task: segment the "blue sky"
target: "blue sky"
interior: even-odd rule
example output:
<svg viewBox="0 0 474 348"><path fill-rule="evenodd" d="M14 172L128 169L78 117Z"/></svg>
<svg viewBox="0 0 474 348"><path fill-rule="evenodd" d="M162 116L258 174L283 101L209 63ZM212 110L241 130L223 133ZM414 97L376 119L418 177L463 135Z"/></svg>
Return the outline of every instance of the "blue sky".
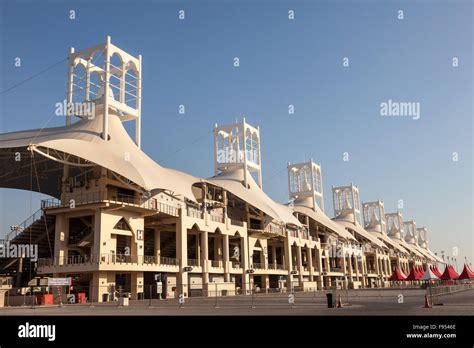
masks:
<svg viewBox="0 0 474 348"><path fill-rule="evenodd" d="M81 49L103 42L106 35L111 35L113 43L133 54L143 55L143 82L142 147L150 156L163 165L206 177L213 174L212 126L216 123L230 123L243 116L251 123L260 126L262 139L263 183L265 191L281 203L288 201L286 163L304 161L312 157L322 165L327 214L332 217L331 185L357 184L363 201L383 199L387 212L395 212L398 199L404 200L403 216L429 228L430 248L450 255L453 247L459 247L458 265L467 256L473 263L473 139L472 1L317 1L41 1L4 1L0 4L0 91L4 90L66 57L69 46ZM0 132L64 124L64 118L52 117L55 103L64 99L66 90L66 64L62 63L49 71L0 96ZM4 189L0 191L0 225L5 230L27 217L38 208L40 195ZM421 119L380 117L380 103L389 101L420 102ZM178 20L178 10L186 10L186 20ZM186 105L186 115L178 114L179 104ZM342 57L349 57L350 67L342 67ZM240 57L240 68L233 67L233 57ZM16 56L23 60L20 68L13 66ZM452 57L459 57L459 67L452 67ZM288 115L288 104L295 105L295 114ZM76 10L76 20L69 20L70 9ZM295 10L295 20L288 20L289 9ZM404 10L404 20L397 19L397 10ZM452 160L453 152L460 154L457 163ZM343 152L349 152L349 161L343 161Z"/></svg>

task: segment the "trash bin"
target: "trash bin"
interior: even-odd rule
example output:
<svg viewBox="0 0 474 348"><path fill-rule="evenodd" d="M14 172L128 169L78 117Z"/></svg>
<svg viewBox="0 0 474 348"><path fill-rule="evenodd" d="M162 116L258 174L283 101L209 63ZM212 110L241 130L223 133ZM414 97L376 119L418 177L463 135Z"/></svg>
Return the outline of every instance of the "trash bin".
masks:
<svg viewBox="0 0 474 348"><path fill-rule="evenodd" d="M54 299L53 294L39 294L41 295L36 295L36 304L39 305L53 305L53 301Z"/></svg>
<svg viewBox="0 0 474 348"><path fill-rule="evenodd" d="M334 308L333 295L332 293L328 293L326 294L327 298L327 304L328 308Z"/></svg>
<svg viewBox="0 0 474 348"><path fill-rule="evenodd" d="M76 303L86 303L86 293L76 293Z"/></svg>

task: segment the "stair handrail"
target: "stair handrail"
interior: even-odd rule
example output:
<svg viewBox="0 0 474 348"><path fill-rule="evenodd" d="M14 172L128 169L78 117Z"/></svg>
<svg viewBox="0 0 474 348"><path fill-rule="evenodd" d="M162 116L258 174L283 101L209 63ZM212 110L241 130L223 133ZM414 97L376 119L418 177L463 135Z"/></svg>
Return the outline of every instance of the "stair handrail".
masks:
<svg viewBox="0 0 474 348"><path fill-rule="evenodd" d="M11 241L15 238L28 227L43 216L43 212L42 208L40 208L30 216L27 218L21 223L17 225L13 225L11 226L12 232L8 233L5 240L7 241Z"/></svg>

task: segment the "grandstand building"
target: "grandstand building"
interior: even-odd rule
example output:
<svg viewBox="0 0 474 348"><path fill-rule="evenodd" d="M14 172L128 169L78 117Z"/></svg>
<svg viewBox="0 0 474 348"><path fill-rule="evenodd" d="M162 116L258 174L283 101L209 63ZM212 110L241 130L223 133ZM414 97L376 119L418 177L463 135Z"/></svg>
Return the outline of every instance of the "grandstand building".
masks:
<svg viewBox="0 0 474 348"><path fill-rule="evenodd" d="M43 201L39 210L6 237L8 242L22 244L39 244L39 259L31 271L39 276L74 277L74 286L85 288L93 301L113 301L117 287L130 293L132 299L155 296L147 290L159 282L163 283L163 297L208 295L217 288L219 295L248 294L255 290L310 291L332 287L351 288L388 286L388 278L396 266L407 274L412 267L426 267L442 261L428 249L427 228L417 228L414 221L403 221L401 213L386 214L382 201L360 203L358 188L354 184L332 188L334 219L325 214L321 166L311 160L305 163L288 164L288 184L290 203L285 205L275 202L262 189L262 178L260 130L244 121L214 127L214 176L206 179L163 167L151 159L140 149L141 125L141 56L135 58L112 44L109 37L104 44L77 52L71 49L69 54L67 104L92 103L94 115L80 115L75 105L68 113L65 126L0 134L0 187L30 190L44 193L54 197ZM25 270L32 264L19 258L2 262L3 272L17 271L17 286L29 280ZM124 127L123 122L135 122L135 131L131 138Z"/></svg>

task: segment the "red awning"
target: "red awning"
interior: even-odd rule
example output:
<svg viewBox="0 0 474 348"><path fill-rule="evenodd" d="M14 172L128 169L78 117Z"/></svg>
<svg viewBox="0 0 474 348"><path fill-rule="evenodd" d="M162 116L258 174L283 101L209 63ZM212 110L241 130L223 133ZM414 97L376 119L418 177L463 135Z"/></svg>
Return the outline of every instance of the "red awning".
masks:
<svg viewBox="0 0 474 348"><path fill-rule="evenodd" d="M419 280L422 276L418 270L414 267L412 267L411 271L407 278L404 280L408 281L412 281Z"/></svg>
<svg viewBox="0 0 474 348"><path fill-rule="evenodd" d="M455 280L459 278L459 276L452 266L448 265L447 264L444 272L440 278L440 279L445 280Z"/></svg>
<svg viewBox="0 0 474 348"><path fill-rule="evenodd" d="M423 266L421 266L417 268L417 272L420 278L423 276L424 272L423 268L421 267Z"/></svg>
<svg viewBox="0 0 474 348"><path fill-rule="evenodd" d="M463 280L465 279L469 280L470 279L474 279L474 272L471 271L469 267L465 264L462 273L459 275L459 279Z"/></svg>
<svg viewBox="0 0 474 348"><path fill-rule="evenodd" d="M393 274L387 279L390 281L398 281L405 280L406 276L398 269L398 267L394 269Z"/></svg>
<svg viewBox="0 0 474 348"><path fill-rule="evenodd" d="M439 278L441 278L442 274L437 267L433 266L432 265L431 269L434 274Z"/></svg>

